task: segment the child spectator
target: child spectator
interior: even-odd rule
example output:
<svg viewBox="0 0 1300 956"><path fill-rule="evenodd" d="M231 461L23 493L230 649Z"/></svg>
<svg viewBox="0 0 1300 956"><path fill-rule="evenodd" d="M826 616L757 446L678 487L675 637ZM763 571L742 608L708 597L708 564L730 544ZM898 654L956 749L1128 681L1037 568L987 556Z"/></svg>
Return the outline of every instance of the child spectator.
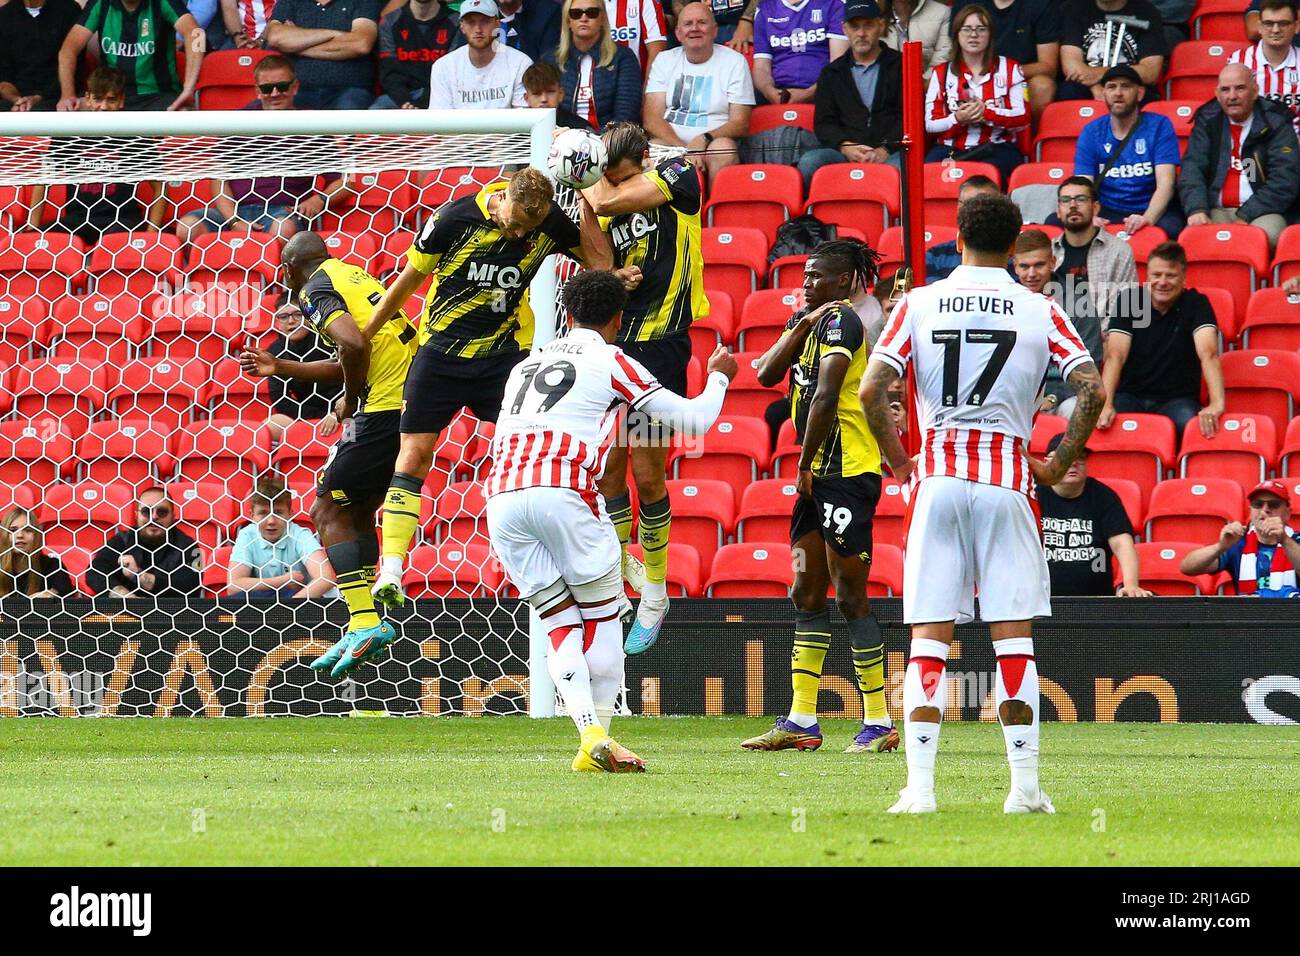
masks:
<svg viewBox="0 0 1300 956"><path fill-rule="evenodd" d="M524 85L526 105L530 108L547 108L556 110L556 126L560 128L570 128L593 130L592 126L584 119L564 106L564 91L562 85L562 76L558 67L553 64L544 62L531 65L523 74L522 81Z"/></svg>
<svg viewBox="0 0 1300 956"><path fill-rule="evenodd" d="M69 576L58 558L45 552L43 548L43 531L33 512L20 507L14 507L7 512L0 524L0 597L18 593L35 598L57 597L73 593L75 589Z"/></svg>
<svg viewBox="0 0 1300 956"><path fill-rule="evenodd" d="M323 548L313 533L291 521L291 495L280 482L272 480L261 480L249 500L250 517L253 523L240 529L236 537L229 568L228 587L230 593L245 592L254 597L286 597L301 599L336 595L332 571Z"/></svg>

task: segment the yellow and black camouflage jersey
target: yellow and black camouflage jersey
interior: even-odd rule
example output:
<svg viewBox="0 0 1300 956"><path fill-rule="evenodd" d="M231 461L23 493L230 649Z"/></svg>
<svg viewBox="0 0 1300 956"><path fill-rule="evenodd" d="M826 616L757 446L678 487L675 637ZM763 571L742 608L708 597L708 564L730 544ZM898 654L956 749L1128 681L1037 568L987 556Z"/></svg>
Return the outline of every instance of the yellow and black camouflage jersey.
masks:
<svg viewBox="0 0 1300 956"><path fill-rule="evenodd" d="M847 356L849 363L839 394L835 419L812 463L813 474L820 478L851 477L866 473L881 473L881 459L878 446L868 427L858 394L866 363L868 349L860 317L850 305L845 303L825 314L809 332L803 351L793 364L792 417L799 439L803 440L812 401L817 389L823 359L829 355L840 354ZM795 312L787 324L788 332L806 312L807 308Z"/></svg>
<svg viewBox="0 0 1300 956"><path fill-rule="evenodd" d="M580 260L581 235L578 227L555 202L539 228L519 239L506 238L488 213L489 197L508 188L506 182L491 183L477 194L453 201L440 208L421 229L408 253L408 261L424 274L437 273L427 296L419 343L447 356L472 359L529 350L535 325L528 295L529 284L548 255L559 252Z"/></svg>
<svg viewBox="0 0 1300 956"><path fill-rule="evenodd" d="M641 174L662 192L669 202L650 210L601 219L601 226L609 232L614 249L615 267L638 266L644 275L640 286L629 294L617 339L618 343L658 339L687 331L694 319L710 314L704 288L701 246L701 185L693 165L681 157L666 160Z"/></svg>
<svg viewBox="0 0 1300 956"><path fill-rule="evenodd" d="M329 325L343 312L350 314L360 329L364 329L385 293L385 287L363 269L335 259L327 259L311 276L296 296L305 319L329 346L335 345L328 332ZM371 343L371 355L366 383L359 397L357 413L401 410L404 383L416 348L417 330L404 313L400 312L380 330Z"/></svg>

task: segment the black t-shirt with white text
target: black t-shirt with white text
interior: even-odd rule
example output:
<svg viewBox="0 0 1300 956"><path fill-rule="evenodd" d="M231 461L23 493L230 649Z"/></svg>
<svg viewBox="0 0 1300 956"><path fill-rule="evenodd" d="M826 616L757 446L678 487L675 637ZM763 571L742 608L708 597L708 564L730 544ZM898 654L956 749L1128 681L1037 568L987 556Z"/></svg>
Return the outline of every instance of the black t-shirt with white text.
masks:
<svg viewBox="0 0 1300 956"><path fill-rule="evenodd" d="M1120 10L1109 12L1100 9L1094 0L1069 0L1062 12L1062 44L1081 48L1086 64L1093 67L1120 64L1135 64L1146 57L1167 54L1163 20L1158 10L1147 0L1129 0Z"/></svg>
<svg viewBox="0 0 1300 956"><path fill-rule="evenodd" d="M1037 488L1044 549L1049 569L1052 596L1110 596L1115 592L1109 539L1118 533L1132 534L1132 527L1121 501L1114 491L1096 479L1088 478L1079 497L1071 499L1063 498L1050 487L1041 486Z"/></svg>

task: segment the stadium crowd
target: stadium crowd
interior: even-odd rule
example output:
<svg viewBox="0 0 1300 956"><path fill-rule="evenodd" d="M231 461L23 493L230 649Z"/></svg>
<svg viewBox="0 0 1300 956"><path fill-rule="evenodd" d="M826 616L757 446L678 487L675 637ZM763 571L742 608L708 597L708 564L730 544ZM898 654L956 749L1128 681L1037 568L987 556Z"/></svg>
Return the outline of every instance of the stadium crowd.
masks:
<svg viewBox="0 0 1300 956"><path fill-rule="evenodd" d="M697 358L721 341L754 358L772 343L796 303L802 256L777 257L782 224L807 212L882 253L878 286L853 304L876 333L906 268L898 222L903 40L922 41L926 81L927 280L942 278L960 261L952 227L957 205L982 191L1010 193L1028 224L1009 266L1024 285L1057 298L1102 370L1109 398L1091 451L1060 485L1042 491L1044 538L1057 594L1294 593L1300 534L1290 528L1289 457L1299 450L1300 355L1300 141L1300 37L1292 0L1258 0L1210 24L1186 0L987 0L951 7L937 0L717 0L660 6L659 0L388 0L6 0L0 4L0 110L556 108L558 124L599 130L616 121L638 122L658 147L685 151L707 185L704 250L711 314L691 330ZM17 501L0 526L0 593L65 594L76 584L96 594L232 591L303 598L332 593L331 572L299 501L307 457L282 485L257 483L263 469L240 464L229 492L239 508L215 517L184 461L213 454L197 440L182 448L169 432L165 451L175 470L154 469L114 506L135 528L118 532L115 518L88 517L116 534L92 549L48 526L61 511L48 500ZM166 235L173 256L195 263L222 233L243 232L275 245L306 229L346 234L349 212L362 210L362 187L350 177L329 174L217 181L182 209L164 183L83 184L16 195L0 215L9 236L66 234L92 255L115 233ZM729 560L755 566L761 521L787 509L793 435L781 390L761 387L744 364L724 412L738 420L736 448L700 462L674 455L669 489L678 517L672 547L694 549L695 560L673 559L682 593L705 593ZM313 381L274 381L258 420L230 416L241 427L266 429L251 445L271 466L281 451L329 445L339 429L329 391ZM329 355L275 285L275 261L261 275L264 346L298 363ZM367 211L371 272L389 279L401 265L384 239L421 221L417 185L401 183L386 221ZM29 420L20 397L44 386L15 367L57 357L35 336L6 361L6 426ZM468 420L443 481L468 505L487 444ZM1064 428L1072 400L1059 378L1049 379L1032 447L1041 454ZM901 510L894 534L879 541L872 593L900 590ZM430 537L428 562L482 561L472 519L468 536ZM0 296L44 298L53 322L64 294L25 290L6 277ZM132 360L166 360L143 327L132 342ZM78 457L97 422L61 422ZM33 460L15 444L10 455L30 477ZM64 461L57 477L94 477ZM174 427L201 431L182 411ZM485 576L464 593L495 590Z"/></svg>

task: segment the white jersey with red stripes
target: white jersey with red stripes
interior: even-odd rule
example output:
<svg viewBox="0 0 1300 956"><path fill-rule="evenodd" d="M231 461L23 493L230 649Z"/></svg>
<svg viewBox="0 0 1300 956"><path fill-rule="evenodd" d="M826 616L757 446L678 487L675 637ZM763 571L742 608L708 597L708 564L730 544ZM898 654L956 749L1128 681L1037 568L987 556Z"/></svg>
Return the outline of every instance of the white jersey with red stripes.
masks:
<svg viewBox="0 0 1300 956"><path fill-rule="evenodd" d="M870 356L887 362L903 375L910 363L915 375L923 447L916 479L940 475L1011 488L1033 497L1033 480L1024 457L1049 364L1056 364L1064 378L1092 358L1070 320L1054 302L1017 284L1004 269L961 265L945 280L909 291L895 308Z"/></svg>
<svg viewBox="0 0 1300 956"><path fill-rule="evenodd" d="M239 17L243 33L251 38L259 37L264 33L271 18L275 5L275 0L239 0L238 7Z"/></svg>
<svg viewBox="0 0 1300 956"><path fill-rule="evenodd" d="M644 75L648 56L647 43L667 40L666 22L663 10L658 0L605 0L607 16L614 41L627 48L637 55Z"/></svg>
<svg viewBox="0 0 1300 956"><path fill-rule="evenodd" d="M591 330L576 327L568 336L543 345L515 366L507 382L492 447L492 466L484 487L487 497L531 487L555 487L576 490L592 504L596 497L596 482L603 471L611 435L622 406L638 407L663 387L641 364Z"/></svg>
<svg viewBox="0 0 1300 956"><path fill-rule="evenodd" d="M937 134L941 142L962 150L988 143L1015 142L1019 129L1030 124L1030 115L1026 103L1026 82L1018 61L1000 56L987 74L975 74L959 56L950 62L936 65L931 75L927 96L926 129L929 134ZM970 126L959 123L954 115L960 103L969 100L983 101L985 110L983 122Z"/></svg>
<svg viewBox="0 0 1300 956"><path fill-rule="evenodd" d="M1260 96L1276 100L1287 106L1295 116L1294 123L1300 133L1300 53L1295 46L1289 46L1286 58L1277 67L1270 64L1265 55L1263 41L1257 44L1234 52L1228 62L1240 63L1248 68L1254 75Z"/></svg>

